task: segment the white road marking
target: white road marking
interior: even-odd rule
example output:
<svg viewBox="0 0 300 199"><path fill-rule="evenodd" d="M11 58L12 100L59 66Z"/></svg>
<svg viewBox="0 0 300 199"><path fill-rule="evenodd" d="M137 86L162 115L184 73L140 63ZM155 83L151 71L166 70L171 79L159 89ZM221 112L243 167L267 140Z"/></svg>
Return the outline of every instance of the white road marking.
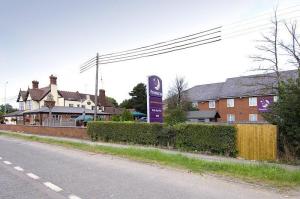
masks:
<svg viewBox="0 0 300 199"><path fill-rule="evenodd" d="M24 169L18 166L17 166L15 167L14 168L14 169L20 171L24 171Z"/></svg>
<svg viewBox="0 0 300 199"><path fill-rule="evenodd" d="M3 161L5 164L9 165L13 164L11 162L7 161Z"/></svg>
<svg viewBox="0 0 300 199"><path fill-rule="evenodd" d="M0 161L2 158L3 157L0 157Z"/></svg>
<svg viewBox="0 0 300 199"><path fill-rule="evenodd" d="M69 197L67 198L72 199L81 199L81 198L75 195L69 195Z"/></svg>
<svg viewBox="0 0 300 199"><path fill-rule="evenodd" d="M27 173L27 177L28 176L31 178L36 180L39 179L39 176L36 175L32 173Z"/></svg>
<svg viewBox="0 0 300 199"><path fill-rule="evenodd" d="M45 182L44 185L53 190L57 192L63 191L61 190L63 189L59 187L50 182Z"/></svg>

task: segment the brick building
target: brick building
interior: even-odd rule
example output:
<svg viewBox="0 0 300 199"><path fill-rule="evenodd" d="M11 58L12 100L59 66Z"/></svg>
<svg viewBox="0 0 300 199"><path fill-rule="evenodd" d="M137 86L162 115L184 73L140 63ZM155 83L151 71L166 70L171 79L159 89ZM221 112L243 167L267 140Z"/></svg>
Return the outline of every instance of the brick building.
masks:
<svg viewBox="0 0 300 199"><path fill-rule="evenodd" d="M276 85L277 80L275 73L267 73L269 74L244 76L227 79L225 82L202 85L199 85L191 88L186 91L188 98L199 111L187 114L190 121L201 121L208 122L212 121L225 122L238 122L242 123L247 122L265 122L261 114L262 113L267 111L267 106L277 100ZM281 80L285 81L291 78L295 80L298 76L298 70L290 70L288 71L281 71L280 76ZM199 115L199 117L190 117L190 115Z"/></svg>

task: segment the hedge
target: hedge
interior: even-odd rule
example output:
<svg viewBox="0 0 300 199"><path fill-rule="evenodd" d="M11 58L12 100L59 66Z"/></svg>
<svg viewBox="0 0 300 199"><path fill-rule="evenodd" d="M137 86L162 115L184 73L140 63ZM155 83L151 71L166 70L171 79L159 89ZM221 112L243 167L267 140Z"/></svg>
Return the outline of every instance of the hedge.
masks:
<svg viewBox="0 0 300 199"><path fill-rule="evenodd" d="M163 124L155 123L147 124L149 123L123 122L105 122L97 121L97 122L88 122L88 134L93 141L101 140L107 142L127 143L147 145L166 146L171 146L171 147L186 151L199 151L230 156L235 156L236 152L235 141L236 130L234 126L226 125L189 124L179 124L172 126L168 126Z"/></svg>
<svg viewBox="0 0 300 199"><path fill-rule="evenodd" d="M236 141L236 130L234 126L226 125L217 125L195 124L179 124L174 126L176 134L175 147L183 150L190 151L201 151L205 152L221 154L229 156L235 156L236 152L235 139Z"/></svg>

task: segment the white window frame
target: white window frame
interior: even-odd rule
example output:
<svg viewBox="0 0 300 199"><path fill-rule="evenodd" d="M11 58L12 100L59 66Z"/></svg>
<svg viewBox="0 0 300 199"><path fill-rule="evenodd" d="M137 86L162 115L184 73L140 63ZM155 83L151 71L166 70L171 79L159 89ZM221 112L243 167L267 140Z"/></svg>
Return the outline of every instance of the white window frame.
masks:
<svg viewBox="0 0 300 199"><path fill-rule="evenodd" d="M257 122L258 120L258 115L256 114L249 114L249 121L252 122Z"/></svg>
<svg viewBox="0 0 300 199"><path fill-rule="evenodd" d="M209 103L209 108L215 108L215 100L210 100Z"/></svg>
<svg viewBox="0 0 300 199"><path fill-rule="evenodd" d="M28 100L28 109L31 110L32 110L32 101L30 100Z"/></svg>
<svg viewBox="0 0 300 199"><path fill-rule="evenodd" d="M193 102L192 105L193 108L198 108L198 102Z"/></svg>
<svg viewBox="0 0 300 199"><path fill-rule="evenodd" d="M235 122L235 115L233 114L227 114L227 122Z"/></svg>
<svg viewBox="0 0 300 199"><path fill-rule="evenodd" d="M257 97L250 97L248 98L249 102L249 106L251 107L253 107L257 106Z"/></svg>
<svg viewBox="0 0 300 199"><path fill-rule="evenodd" d="M227 99L227 107L229 108L234 107L234 98L229 98L231 99Z"/></svg>
<svg viewBox="0 0 300 199"><path fill-rule="evenodd" d="M278 96L273 96L273 101L276 102L278 101Z"/></svg>
<svg viewBox="0 0 300 199"><path fill-rule="evenodd" d="M19 110L24 110L25 106L24 104L26 103L23 102L19 102Z"/></svg>

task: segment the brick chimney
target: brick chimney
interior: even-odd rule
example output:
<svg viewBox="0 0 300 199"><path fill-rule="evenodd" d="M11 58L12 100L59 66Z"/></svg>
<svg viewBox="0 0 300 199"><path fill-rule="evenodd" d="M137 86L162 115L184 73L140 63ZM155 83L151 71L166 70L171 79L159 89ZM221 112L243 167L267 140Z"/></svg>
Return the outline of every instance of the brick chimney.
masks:
<svg viewBox="0 0 300 199"><path fill-rule="evenodd" d="M56 85L57 85L57 77L52 75L48 78L50 78L50 85L53 85L51 84Z"/></svg>
<svg viewBox="0 0 300 199"><path fill-rule="evenodd" d="M33 80L32 83L32 89L38 89L39 87L39 82L35 80Z"/></svg>
<svg viewBox="0 0 300 199"><path fill-rule="evenodd" d="M99 104L102 106L106 106L106 101L105 90L104 89L100 89L99 92Z"/></svg>

